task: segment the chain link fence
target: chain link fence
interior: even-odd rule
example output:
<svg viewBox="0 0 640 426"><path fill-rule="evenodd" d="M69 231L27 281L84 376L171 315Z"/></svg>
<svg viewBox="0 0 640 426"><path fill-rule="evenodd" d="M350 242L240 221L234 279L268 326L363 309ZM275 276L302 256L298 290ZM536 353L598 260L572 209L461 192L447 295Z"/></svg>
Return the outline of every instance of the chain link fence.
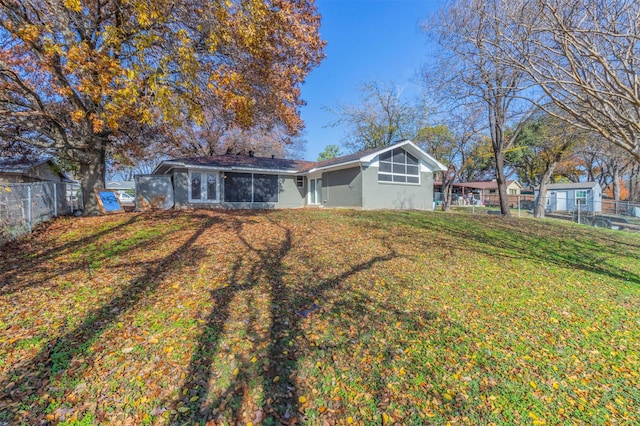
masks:
<svg viewBox="0 0 640 426"><path fill-rule="evenodd" d="M622 230L640 232L640 203L635 203L628 201L605 200L596 204L595 211L586 210L582 210L579 203L576 209L564 213L564 218L562 212L555 212L546 216L571 220L578 223L594 226L618 230Z"/></svg>
<svg viewBox="0 0 640 426"><path fill-rule="evenodd" d="M36 182L34 183L0 183L0 241L12 239L31 232L35 225L60 215L71 214L83 208L82 198L80 185L76 183L56 182Z"/></svg>
<svg viewBox="0 0 640 426"><path fill-rule="evenodd" d="M458 194L452 194L450 207L464 206L471 207L479 207L494 208L500 206L499 196L496 194L485 195L483 199L479 194L473 193L468 193L464 195ZM508 195L508 204L511 209L533 210L535 203L535 196L531 194L521 194L517 195ZM434 195L435 208L439 210L444 200L444 195L440 192L435 192ZM480 213L485 211L479 210Z"/></svg>
<svg viewBox="0 0 640 426"><path fill-rule="evenodd" d="M559 219L568 220L587 225L619 230L640 232L640 203L629 201L617 201L609 199L594 202L588 207L578 202L575 208L563 210L545 210L545 217ZM468 194L464 196L455 193L452 198L451 208L475 214L499 214L499 197L492 194L481 200L477 194ZM535 196L528 194L520 194L518 195L508 195L508 204L512 211L512 215L531 217L535 206ZM440 209L443 201L443 193L435 192L434 197L434 209Z"/></svg>

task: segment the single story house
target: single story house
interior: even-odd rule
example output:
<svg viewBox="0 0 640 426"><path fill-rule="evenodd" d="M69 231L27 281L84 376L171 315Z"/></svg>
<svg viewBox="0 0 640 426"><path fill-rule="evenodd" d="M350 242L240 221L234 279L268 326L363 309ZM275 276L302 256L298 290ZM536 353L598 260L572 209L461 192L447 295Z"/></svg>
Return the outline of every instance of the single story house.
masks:
<svg viewBox="0 0 640 426"><path fill-rule="evenodd" d="M447 170L443 165L410 141L406 140L387 147L364 151L320 162L313 162L284 159L237 155L225 155L167 160L157 166L152 175L171 175L175 208L217 207L232 208L299 208L307 206L340 207L350 207L368 209L433 209L433 172Z"/></svg>
<svg viewBox="0 0 640 426"><path fill-rule="evenodd" d="M106 181L106 189L110 189L114 190L119 193L131 193L131 194L135 193L135 183L132 179L131 181Z"/></svg>
<svg viewBox="0 0 640 426"><path fill-rule="evenodd" d="M48 181L59 182L69 182L71 179L55 162L52 158L48 157L35 158L21 157L12 157L8 158L0 158L0 182L7 183L27 183Z"/></svg>
<svg viewBox="0 0 640 426"><path fill-rule="evenodd" d="M597 182L579 182L577 183L569 183L551 184L547 186L546 205L546 211L550 212L561 211L574 211L578 209L579 204L581 211L602 212L602 190L600 186ZM539 195L539 189L535 189L536 200Z"/></svg>
<svg viewBox="0 0 640 426"><path fill-rule="evenodd" d="M480 194L482 198L492 195L498 195L498 185L496 180L491 181L474 181L455 184L453 185L461 188L463 192L475 192ZM516 180L507 180L507 195L519 195L524 187Z"/></svg>

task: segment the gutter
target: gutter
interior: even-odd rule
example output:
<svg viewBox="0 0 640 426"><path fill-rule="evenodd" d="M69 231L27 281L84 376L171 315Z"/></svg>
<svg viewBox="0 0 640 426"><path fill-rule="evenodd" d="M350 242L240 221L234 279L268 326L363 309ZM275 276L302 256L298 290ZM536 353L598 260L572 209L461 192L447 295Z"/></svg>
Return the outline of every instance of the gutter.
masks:
<svg viewBox="0 0 640 426"><path fill-rule="evenodd" d="M169 161L165 161L158 166L151 174L155 174L160 168L164 169L164 166L171 166L166 168L167 172L176 167L183 167L189 169L221 171L234 171L257 172L269 173L288 174L297 174L301 172L297 170L271 169L267 169L248 167L240 167L236 166L232 167L200 165L186 164L182 162Z"/></svg>
<svg viewBox="0 0 640 426"><path fill-rule="evenodd" d="M321 167L317 167L307 170L303 172L297 172L307 174L332 168L336 168L348 165L357 164L363 163L362 159L356 159L358 160L353 160L348 162L332 164L332 165L325 166Z"/></svg>

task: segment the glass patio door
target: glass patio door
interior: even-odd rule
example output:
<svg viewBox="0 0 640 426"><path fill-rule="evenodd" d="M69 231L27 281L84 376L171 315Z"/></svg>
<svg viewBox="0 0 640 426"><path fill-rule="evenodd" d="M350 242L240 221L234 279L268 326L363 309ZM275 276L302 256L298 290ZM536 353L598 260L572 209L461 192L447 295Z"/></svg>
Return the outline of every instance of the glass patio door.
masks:
<svg viewBox="0 0 640 426"><path fill-rule="evenodd" d="M322 204L321 203L322 194L321 196L322 185L322 179L310 179L310 199L309 204L314 205Z"/></svg>

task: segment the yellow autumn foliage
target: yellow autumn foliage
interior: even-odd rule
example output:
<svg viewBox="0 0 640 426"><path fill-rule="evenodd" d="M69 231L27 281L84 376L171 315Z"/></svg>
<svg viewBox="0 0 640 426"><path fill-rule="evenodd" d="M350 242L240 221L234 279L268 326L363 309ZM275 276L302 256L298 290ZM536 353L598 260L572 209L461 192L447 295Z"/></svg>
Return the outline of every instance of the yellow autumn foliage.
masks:
<svg viewBox="0 0 640 426"><path fill-rule="evenodd" d="M63 0L63 5L68 9L74 12L80 12L81 8L81 4L80 0Z"/></svg>

